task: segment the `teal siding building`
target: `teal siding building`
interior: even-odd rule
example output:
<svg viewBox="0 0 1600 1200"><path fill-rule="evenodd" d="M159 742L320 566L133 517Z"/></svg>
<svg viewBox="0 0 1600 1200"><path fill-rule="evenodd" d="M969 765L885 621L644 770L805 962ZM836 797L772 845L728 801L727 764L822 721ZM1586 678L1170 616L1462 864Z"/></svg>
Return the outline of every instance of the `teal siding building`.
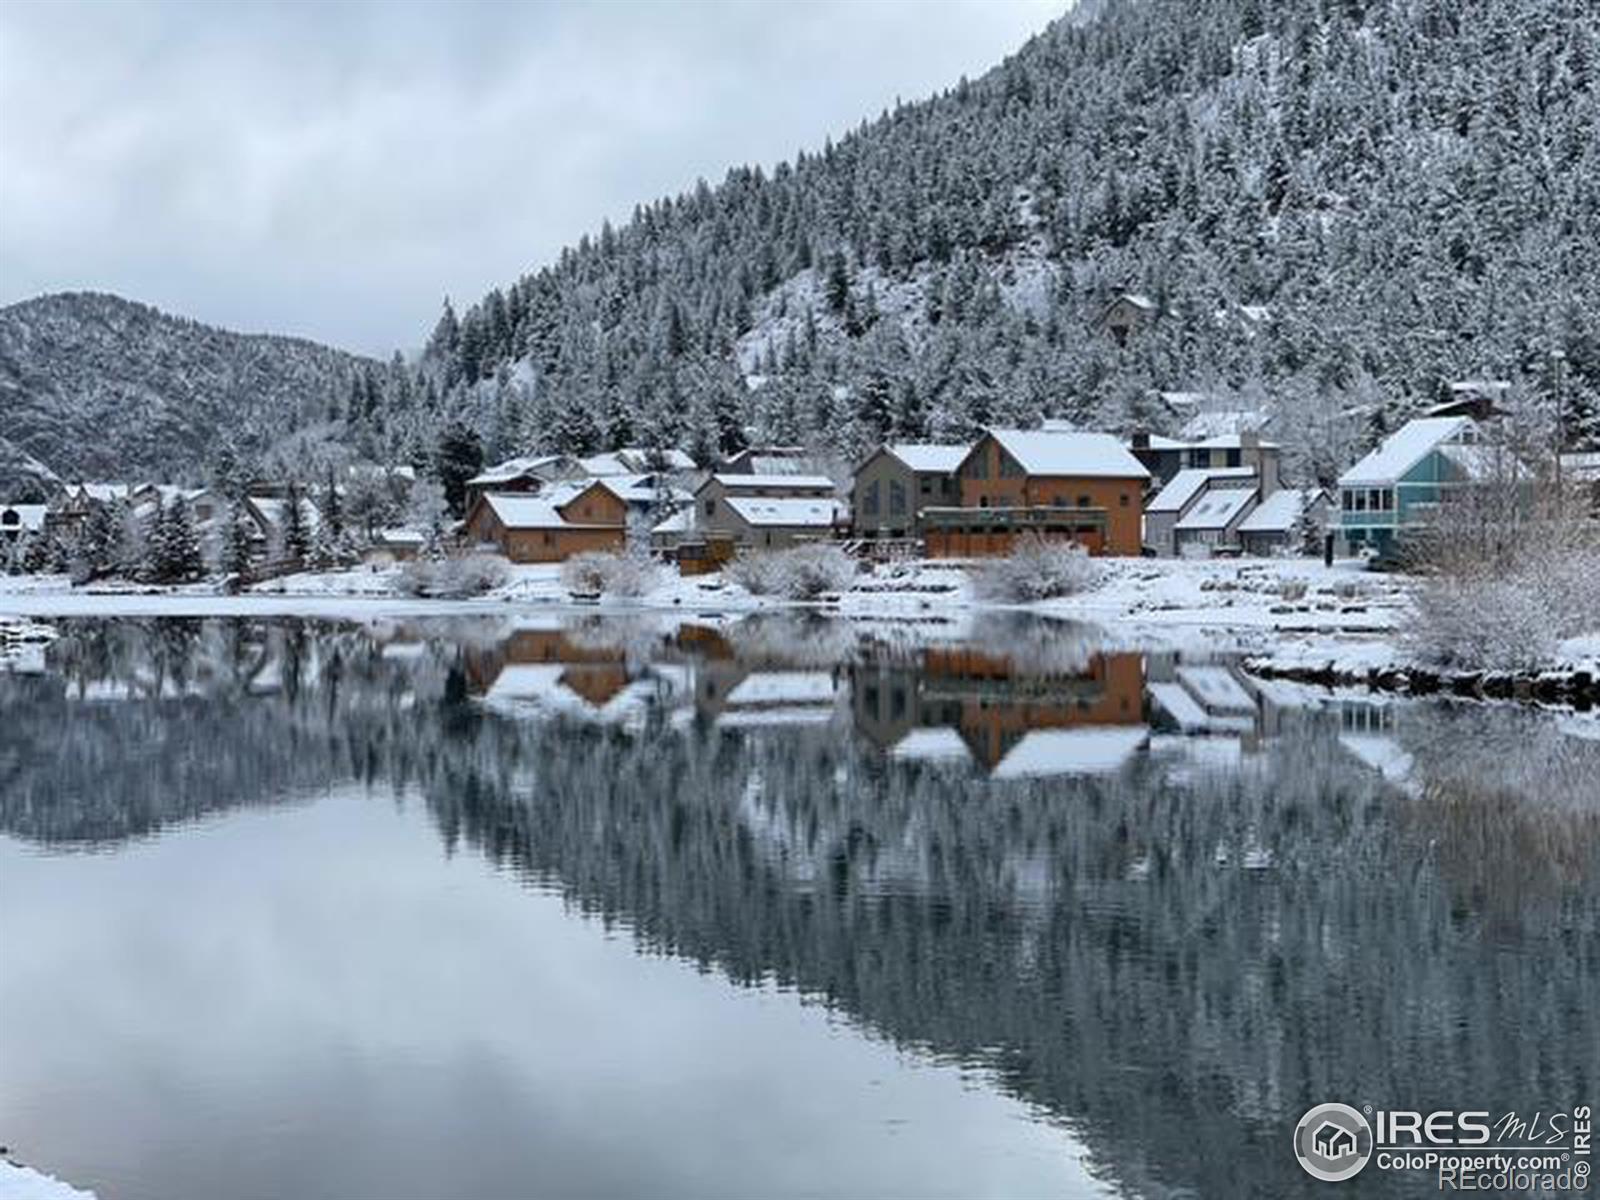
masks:
<svg viewBox="0 0 1600 1200"><path fill-rule="evenodd" d="M1368 550L1381 559L1392 557L1396 543L1406 530L1426 522L1451 489L1481 479L1484 465L1479 426L1466 416L1424 418L1410 421L1339 478L1339 513L1336 525L1348 554Z"/></svg>

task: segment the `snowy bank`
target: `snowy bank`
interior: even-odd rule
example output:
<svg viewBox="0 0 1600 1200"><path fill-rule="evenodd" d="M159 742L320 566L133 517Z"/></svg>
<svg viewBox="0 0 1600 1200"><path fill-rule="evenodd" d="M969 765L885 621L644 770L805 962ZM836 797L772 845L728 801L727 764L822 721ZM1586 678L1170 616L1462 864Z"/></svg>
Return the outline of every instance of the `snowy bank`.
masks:
<svg viewBox="0 0 1600 1200"><path fill-rule="evenodd" d="M95 1193L76 1189L46 1174L0 1159L0 1200L95 1200Z"/></svg>

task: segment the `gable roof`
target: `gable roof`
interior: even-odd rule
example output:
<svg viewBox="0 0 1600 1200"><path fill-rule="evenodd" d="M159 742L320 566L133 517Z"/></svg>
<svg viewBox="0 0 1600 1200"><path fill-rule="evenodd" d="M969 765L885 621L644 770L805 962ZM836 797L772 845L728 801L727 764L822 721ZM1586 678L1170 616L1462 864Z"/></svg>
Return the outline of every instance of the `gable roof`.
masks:
<svg viewBox="0 0 1600 1200"><path fill-rule="evenodd" d="M1259 506L1246 517L1239 527L1239 532L1276 533L1292 531L1307 505L1315 501L1316 491L1286 488L1274 492L1263 500Z"/></svg>
<svg viewBox="0 0 1600 1200"><path fill-rule="evenodd" d="M511 481L550 468L561 465L566 456L559 454L550 454L513 458L487 468L466 482L470 486L482 486Z"/></svg>
<svg viewBox="0 0 1600 1200"><path fill-rule="evenodd" d="M1004 780L1064 775L1116 774L1149 740L1148 726L1130 726L1094 726L1030 731L1015 743L991 771L992 778Z"/></svg>
<svg viewBox="0 0 1600 1200"><path fill-rule="evenodd" d="M835 485L830 477L818 475L783 475L718 473L711 476L707 482L714 481L731 491L781 488L798 491L812 491L832 493Z"/></svg>
<svg viewBox="0 0 1600 1200"><path fill-rule="evenodd" d="M990 429L986 432L1030 475L1149 479L1149 472L1116 438L1109 434L1039 430Z"/></svg>
<svg viewBox="0 0 1600 1200"><path fill-rule="evenodd" d="M1215 479L1253 478L1257 472L1251 467L1231 468L1190 468L1181 470L1175 474L1169 482L1146 506L1146 512L1181 512Z"/></svg>
<svg viewBox="0 0 1600 1200"><path fill-rule="evenodd" d="M731 510L750 525L761 527L787 527L830 528L839 510L838 504L831 499L744 497L729 497L726 502Z"/></svg>
<svg viewBox="0 0 1600 1200"><path fill-rule="evenodd" d="M971 446L924 443L893 443L884 445L883 450L897 459L914 472L928 472L953 473L968 454Z"/></svg>
<svg viewBox="0 0 1600 1200"><path fill-rule="evenodd" d="M568 521L548 498L499 493L488 493L483 496L481 503L488 506L498 520L508 529L529 529L588 528L592 526Z"/></svg>
<svg viewBox="0 0 1600 1200"><path fill-rule="evenodd" d="M1255 487L1234 487L1207 491L1195 506L1177 521L1175 529L1184 531L1227 529L1254 500L1257 493Z"/></svg>
<svg viewBox="0 0 1600 1200"><path fill-rule="evenodd" d="M1389 485L1395 483L1430 453L1446 441L1459 435L1474 424L1466 416L1413 419L1389 436L1375 449L1341 475L1338 482L1342 486L1362 486Z"/></svg>

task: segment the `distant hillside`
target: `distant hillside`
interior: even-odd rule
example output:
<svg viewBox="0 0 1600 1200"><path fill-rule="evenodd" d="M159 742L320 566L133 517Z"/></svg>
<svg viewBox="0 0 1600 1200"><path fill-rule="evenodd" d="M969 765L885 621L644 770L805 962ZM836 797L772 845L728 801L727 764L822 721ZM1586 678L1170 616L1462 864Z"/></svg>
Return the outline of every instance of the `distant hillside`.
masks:
<svg viewBox="0 0 1600 1200"><path fill-rule="evenodd" d="M294 434L340 413L365 373L380 369L376 362L300 339L228 332L111 295L65 292L0 308L0 439L0 486L18 490L41 470L65 478L202 478L223 443L256 457Z"/></svg>
<svg viewBox="0 0 1600 1200"><path fill-rule="evenodd" d="M568 449L659 438L707 447L752 438L820 443L851 455L885 434L913 439L963 436L980 423L1062 415L1117 429L1169 419L1149 398L1154 389L1195 389L1274 402L1296 471L1328 477L1386 428L1437 398L1444 380L1506 377L1528 405L1566 404L1570 427L1600 428L1600 7L1566 0L1107 0L1092 19L1058 21L985 76L889 113L773 172L738 167L721 183L640 207L626 226L602 229L539 270L442 319L427 348L426 379L492 441ZM1108 297L1127 288L1150 296L1158 313L1146 333L1121 350L1093 326ZM502 372L511 363L531 382L524 390Z"/></svg>

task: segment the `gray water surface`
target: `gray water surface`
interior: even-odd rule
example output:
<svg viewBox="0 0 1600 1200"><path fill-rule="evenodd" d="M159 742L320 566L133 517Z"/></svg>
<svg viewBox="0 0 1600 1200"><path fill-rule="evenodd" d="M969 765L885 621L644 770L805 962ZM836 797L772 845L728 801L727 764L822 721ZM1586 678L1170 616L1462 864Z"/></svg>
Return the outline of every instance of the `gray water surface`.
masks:
<svg viewBox="0 0 1600 1200"><path fill-rule="evenodd" d="M1600 748L1587 721L1515 709L1335 695L1254 680L1229 662L1102 649L1097 631L1032 619L991 619L959 634L788 617L707 623L547 618L379 624L187 620L67 622L49 651L0 670L0 1139L21 1159L115 1200L580 1196L1326 1196L1294 1161L1290 1133L1313 1103L1540 1109L1593 1101L1600 1074ZM1366 1173L1346 1195L1416 1195L1416 1179Z"/></svg>

